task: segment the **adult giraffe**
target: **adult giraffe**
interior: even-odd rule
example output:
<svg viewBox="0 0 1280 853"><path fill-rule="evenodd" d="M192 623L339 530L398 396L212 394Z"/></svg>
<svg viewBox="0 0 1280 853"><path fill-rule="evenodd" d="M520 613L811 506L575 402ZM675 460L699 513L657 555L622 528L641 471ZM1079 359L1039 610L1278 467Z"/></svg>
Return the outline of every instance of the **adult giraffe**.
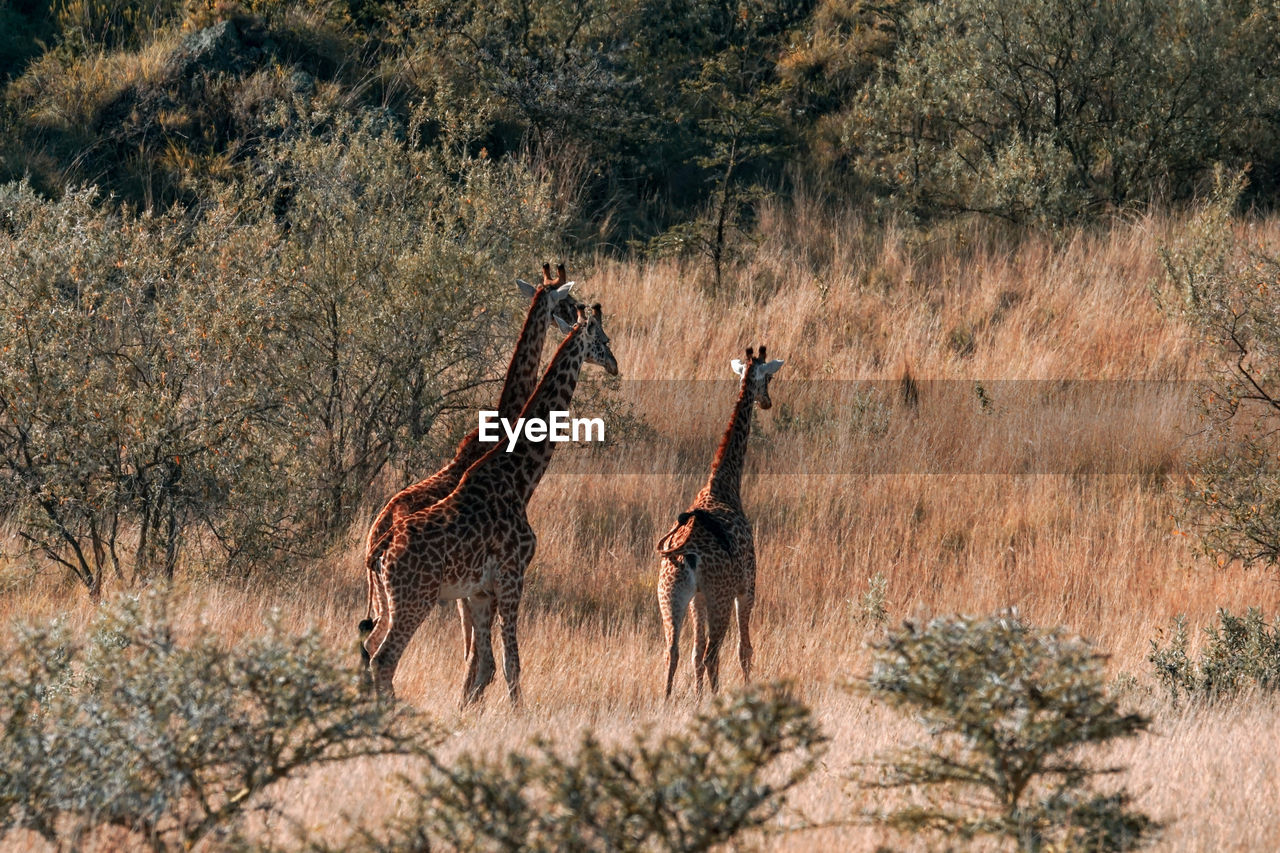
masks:
<svg viewBox="0 0 1280 853"><path fill-rule="evenodd" d="M390 530L396 520L432 505L454 490L463 473L491 448L478 440L478 428L468 433L458 445L451 461L431 476L400 491L387 502L370 527L365 548L365 563L368 592L366 618L359 623L362 659L368 664L367 647L379 641L383 632L380 608L381 599L379 563L390 541ZM543 264L543 283L537 287L517 278L517 285L522 293L531 298L529 310L508 366L497 409L499 416L515 420L539 381L539 367L547 329L556 319L570 324L576 317L578 305L568 296L575 282L567 282L564 264L557 265L557 277L552 278L549 264ZM463 636L464 654L469 653L472 629L469 610L461 600L458 607Z"/></svg>
<svg viewBox="0 0 1280 853"><path fill-rule="evenodd" d="M695 643L693 659L697 689L701 692L704 669L713 692L719 688L719 653L735 603L739 635L739 657L745 681L749 679L752 653L749 625L755 594L755 555L752 529L743 509L740 493L742 467L754 404L766 410L772 406L768 391L771 378L783 364L782 360L767 361L764 345L756 357L748 347L745 364L734 358L732 368L741 378L738 397L728 426L718 448L707 483L657 546L661 559L658 588L658 597L667 645L666 697L670 697L677 665L679 636L686 611L692 606Z"/></svg>
<svg viewBox="0 0 1280 853"><path fill-rule="evenodd" d="M463 705L478 700L495 674L490 624L495 610L502 624L505 675L511 702L519 704L519 658L516 627L526 568L534 554L537 538L525 515L527 502L546 469L556 444L548 440L531 441L522 430L510 452L501 442L476 462L447 497L419 512L396 520L391 529L391 542L382 559L380 588L385 598L381 611L387 627L378 644L369 647L371 677L378 695L391 698L394 673L407 644L431 608L438 600L465 599L475 627L463 687ZM568 409L584 361L602 366L611 376L618 373L597 303L589 313L579 305L577 320L556 352L544 376L519 416L547 419L550 411Z"/></svg>

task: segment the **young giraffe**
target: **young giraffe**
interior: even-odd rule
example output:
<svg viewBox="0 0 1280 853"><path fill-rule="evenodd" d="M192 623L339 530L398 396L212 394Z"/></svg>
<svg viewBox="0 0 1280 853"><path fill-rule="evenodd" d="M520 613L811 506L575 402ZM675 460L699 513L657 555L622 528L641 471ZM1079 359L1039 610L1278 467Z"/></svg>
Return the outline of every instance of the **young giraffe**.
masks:
<svg viewBox="0 0 1280 853"><path fill-rule="evenodd" d="M658 599L668 648L666 694L670 698L677 665L679 636L686 611L692 608L695 645L693 660L697 690L701 692L704 669L713 692L718 689L720 648L736 601L739 640L739 657L745 681L749 679L752 653L749 625L755 594L755 557L752 528L744 512L740 496L741 473L754 403L767 410L772 406L768 391L771 376L784 364L782 360L767 361L764 345L756 357L748 347L745 364L734 358L732 368L741 378L740 392L729 425L718 448L707 484L657 546L662 559L658 587Z"/></svg>
<svg viewBox="0 0 1280 853"><path fill-rule="evenodd" d="M362 659L368 664L366 645L373 646L381 636L379 562L390 541L390 530L396 520L436 503L455 488L465 471L491 448L478 440L478 428L468 433L459 444L451 461L430 477L400 491L387 502L372 524L367 537L365 563L368 591L366 618L359 623ZM551 278L550 264L543 264L543 283L537 287L517 278L518 289L531 299L525 322L509 363L497 409L500 417L516 418L540 379L539 368L547 328L555 318L570 324L576 317L576 304L568 295L575 282L567 282L564 264L557 265L557 277ZM460 599L458 606L463 635L464 655L469 653L471 641L471 620L469 610Z"/></svg>
<svg viewBox="0 0 1280 853"><path fill-rule="evenodd" d="M526 505L547 467L555 446L551 441L529 441L522 430L511 453L503 443L489 451L466 472L456 489L435 505L394 522L391 543L382 560L380 587L386 597L381 610L387 627L378 645L370 647L372 680L379 696L393 697L392 678L406 646L431 607L439 600L465 598L473 620L473 642L463 687L463 704L478 700L495 674L490 625L494 611L501 620L505 675L512 703L519 703L519 658L517 640L517 619L526 568L535 551L536 537L526 517ZM568 408L584 360L601 366L612 376L619 372L602 326L600 305L594 305L589 314L580 305L578 319L554 355L544 377L522 411L521 417L546 419L550 411Z"/></svg>

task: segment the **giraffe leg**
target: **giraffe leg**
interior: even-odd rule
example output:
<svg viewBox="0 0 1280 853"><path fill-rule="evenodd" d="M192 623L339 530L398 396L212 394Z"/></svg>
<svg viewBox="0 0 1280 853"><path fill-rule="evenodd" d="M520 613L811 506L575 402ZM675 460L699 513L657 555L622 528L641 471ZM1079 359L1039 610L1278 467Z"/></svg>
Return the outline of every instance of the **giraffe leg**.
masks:
<svg viewBox="0 0 1280 853"><path fill-rule="evenodd" d="M508 695L513 705L519 707L521 698L519 684L520 664L517 635L518 610L522 592L524 571L520 571L500 590L497 603L497 611L501 624L501 632L504 656L504 674L508 689Z"/></svg>
<svg viewBox="0 0 1280 853"><path fill-rule="evenodd" d="M719 683L719 655L728 626L732 599L713 599L708 604L708 639L704 661L709 688L713 693L718 691Z"/></svg>
<svg viewBox="0 0 1280 853"><path fill-rule="evenodd" d="M463 640L463 649L464 659L470 659L472 653L473 643L473 622L469 606L466 599L457 599L457 608L460 620Z"/></svg>
<svg viewBox="0 0 1280 853"><path fill-rule="evenodd" d="M400 659L417 629L427 614L427 602L435 602L439 593L439 580L424 579L406 564L407 553L402 543L395 543L383 554L380 571L382 595L381 616L367 645L370 655L370 672L378 698L394 699L393 678Z"/></svg>
<svg viewBox="0 0 1280 853"><path fill-rule="evenodd" d="M658 598L667 646L667 671L665 695L668 699L672 692L674 678L678 663L679 639L683 621L696 591L696 577L689 564L693 557L678 558L678 562L665 560L659 582Z"/></svg>
<svg viewBox="0 0 1280 853"><path fill-rule="evenodd" d="M379 563L379 571L371 575L370 584L372 597L370 607L372 618L361 623L360 628L363 638L361 654L364 665L368 667L374 650L378 649L384 641L390 624L387 617L390 607L389 595L384 577Z"/></svg>
<svg viewBox="0 0 1280 853"><path fill-rule="evenodd" d="M381 643L371 655L370 669L377 697L394 701L393 678L400 659L425 615L421 608L415 608L396 614L393 603L391 610L384 614L383 622L388 625Z"/></svg>
<svg viewBox="0 0 1280 853"><path fill-rule="evenodd" d="M744 682L750 682L751 667L753 650L750 638L750 620L754 602L754 590L750 590L737 599L736 606L739 641L738 651Z"/></svg>
<svg viewBox="0 0 1280 853"><path fill-rule="evenodd" d="M756 571L754 545L752 542L745 550L742 561L742 587L736 603L737 620L738 624L739 658L745 684L750 680L753 651L750 635L750 622L755 600L755 585Z"/></svg>
<svg viewBox="0 0 1280 853"><path fill-rule="evenodd" d="M482 694L494 677L496 668L493 653L491 633L492 619L494 611L492 595L481 594L465 599L469 620L472 627L470 648L467 659L467 672L463 687L462 706L464 707L479 700Z"/></svg>
<svg viewBox="0 0 1280 853"><path fill-rule="evenodd" d="M696 692L702 693L705 670L705 659L708 642L708 618L705 594L698 591L693 598L691 606L692 616L692 629L694 636L694 645L692 661L694 670Z"/></svg>

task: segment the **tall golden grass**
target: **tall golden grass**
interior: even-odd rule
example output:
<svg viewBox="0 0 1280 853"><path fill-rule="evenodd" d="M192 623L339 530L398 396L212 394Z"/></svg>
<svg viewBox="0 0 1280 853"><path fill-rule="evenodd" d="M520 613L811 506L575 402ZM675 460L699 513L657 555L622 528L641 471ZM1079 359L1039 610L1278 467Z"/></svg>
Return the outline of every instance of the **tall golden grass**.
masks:
<svg viewBox="0 0 1280 853"><path fill-rule="evenodd" d="M876 627L860 618L860 598L877 572L886 577L889 620L1014 607L1035 624L1069 626L1106 650L1112 673L1131 675L1125 696L1156 716L1152 732L1111 752L1140 808L1169 823L1158 846L1172 850L1280 850L1280 752L1271 747L1279 720L1276 705L1262 697L1219 708L1174 709L1157 691L1146 662L1150 642L1179 614L1202 626L1219 607L1276 609L1280 599L1273 575L1200 559L1177 523L1192 420L1189 400L1166 394L1140 412L1117 400L1113 415L1056 448L1053 467L1020 471L1008 446L982 447L1067 429L1054 418L1055 398L985 412L974 402L930 410L928 383L916 408L885 395L880 430L849 427L846 412L821 399L822 379L957 380L955 387L1013 379L1186 380L1201 372L1201 358L1185 330L1156 310L1147 286L1162 274L1156 248L1180 226L1176 218L1153 214L1095 229L1015 239L990 226L953 226L944 232L879 231L802 203L765 211L757 244L722 294L702 289L698 269L671 260L644 264L598 260L579 288L603 303L614 350L628 379L731 379L727 362L746 346L764 343L787 363L771 387L775 410L756 414L743 495L756 532L759 572L755 634L757 678L792 680L833 739L823 767L793 799L793 806L814 821L841 821L867 806L866 794L847 782L853 763L922 733L844 686L865 674ZM663 650L655 597L654 543L700 486L733 402L731 391L673 407L637 391L632 401L654 432L644 441L619 442L595 468L555 460L529 511L540 541L521 614L524 708L513 712L496 684L481 710L457 711L463 673L455 611L442 607L420 630L398 671L397 694L441 720L451 733L445 751L500 752L544 735L569 741L585 727L619 740L645 726L678 727L694 708L687 651L679 675L680 701L661 702ZM355 625L365 612L357 530L347 549L287 582L246 587L192 582L181 594L183 613L233 643L257 630L268 610L280 607L288 624L317 627L356 665ZM331 839L343 838L346 813L373 822L396 811L401 762L386 759L290 782L285 818L264 822L259 831L287 838L291 821ZM0 601L5 620L63 614L84 621L90 606L48 577ZM912 845L875 827L842 826L772 839L791 849L870 849L874 844ZM1088 473L1102 447L1120 453L1120 473ZM943 458L942 473L921 473L919 437ZM727 654L722 671L729 690L739 683L735 654ZM867 474L867 455L879 458L885 474Z"/></svg>

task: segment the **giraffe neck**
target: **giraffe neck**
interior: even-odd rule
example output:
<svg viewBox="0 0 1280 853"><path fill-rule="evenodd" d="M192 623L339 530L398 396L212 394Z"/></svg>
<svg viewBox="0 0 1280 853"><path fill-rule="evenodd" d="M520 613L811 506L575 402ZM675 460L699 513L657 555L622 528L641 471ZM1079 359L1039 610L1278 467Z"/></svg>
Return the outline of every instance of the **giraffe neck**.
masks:
<svg viewBox="0 0 1280 853"><path fill-rule="evenodd" d="M517 417L535 388L547 327L551 321L553 307L547 286L541 284L533 295L526 319L509 363L497 408L500 417L512 419ZM480 442L478 429L473 429L458 443L452 460L439 472L455 482L490 449L491 445Z"/></svg>
<svg viewBox="0 0 1280 853"><path fill-rule="evenodd" d="M748 375L743 378L738 399L729 423L712 464L710 477L702 492L736 506L740 504L740 488L742 468L750 426L755 396L749 378L752 366L748 364Z"/></svg>
<svg viewBox="0 0 1280 853"><path fill-rule="evenodd" d="M489 451L484 459L473 467L466 477L471 480L480 479L491 487L500 490L513 490L515 494L509 496L512 504L519 500L521 507L526 506L549 463L556 444L548 440L528 441L522 430L512 450L507 453L505 442ZM576 386L587 349L583 328L579 327L568 335L554 355L545 374L518 417L527 419L538 418L545 420L552 410L567 410Z"/></svg>
<svg viewBox="0 0 1280 853"><path fill-rule="evenodd" d="M532 393L538 381L538 369L545 340L547 327L551 320L552 306L549 288L541 284L533 295L526 319L509 364L497 408L500 416L511 419L517 417Z"/></svg>
<svg viewBox="0 0 1280 853"><path fill-rule="evenodd" d="M461 441L457 447L453 458L440 472L456 483L471 465L473 464L490 449L491 445L480 442L478 429L472 429Z"/></svg>

